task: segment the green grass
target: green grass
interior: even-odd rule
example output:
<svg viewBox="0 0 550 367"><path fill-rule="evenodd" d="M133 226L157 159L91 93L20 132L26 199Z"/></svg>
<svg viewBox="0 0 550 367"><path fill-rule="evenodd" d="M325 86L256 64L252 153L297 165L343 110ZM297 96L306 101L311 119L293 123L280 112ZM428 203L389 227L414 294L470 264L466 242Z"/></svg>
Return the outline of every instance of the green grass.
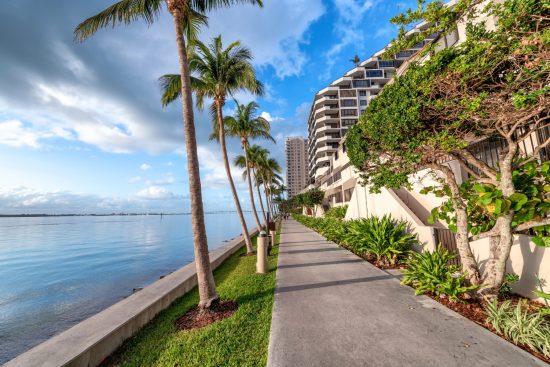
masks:
<svg viewBox="0 0 550 367"><path fill-rule="evenodd" d="M220 298L226 300L236 300L239 309L231 317L201 329L190 331L177 331L173 322L199 302L198 293L196 288L173 303L170 307L159 314L135 336L127 341L110 357L105 365L112 366L266 366L275 282L275 273L279 247L273 247L269 261L271 271L263 276L255 273L256 256L238 257L245 251L244 247L225 261L214 273Z"/></svg>

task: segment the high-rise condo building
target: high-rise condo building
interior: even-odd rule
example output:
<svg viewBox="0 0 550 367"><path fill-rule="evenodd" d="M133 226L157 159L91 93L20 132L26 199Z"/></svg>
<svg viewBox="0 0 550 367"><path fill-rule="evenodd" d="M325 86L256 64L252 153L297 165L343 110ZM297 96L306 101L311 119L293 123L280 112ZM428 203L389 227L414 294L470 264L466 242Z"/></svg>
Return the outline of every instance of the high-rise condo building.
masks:
<svg viewBox="0 0 550 367"><path fill-rule="evenodd" d="M308 151L308 176L313 180L317 181L329 171L331 158L338 148L340 140L344 137L348 129L357 122L359 117L367 107L369 103L391 79L399 67L429 41L431 40L427 39L415 48L401 51L391 59L386 59L382 57L384 49L370 58L362 62L325 88L321 90L315 95L308 122L308 138L309 142Z"/></svg>
<svg viewBox="0 0 550 367"><path fill-rule="evenodd" d="M308 140L301 137L288 137L285 142L286 172L286 183L289 197L293 197L308 185L308 158L307 154L308 144Z"/></svg>

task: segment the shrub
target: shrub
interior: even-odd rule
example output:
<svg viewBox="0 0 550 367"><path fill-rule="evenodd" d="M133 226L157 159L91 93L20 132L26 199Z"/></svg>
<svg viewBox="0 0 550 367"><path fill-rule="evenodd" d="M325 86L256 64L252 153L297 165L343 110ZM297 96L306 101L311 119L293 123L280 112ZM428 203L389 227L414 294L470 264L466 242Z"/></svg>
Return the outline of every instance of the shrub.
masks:
<svg viewBox="0 0 550 367"><path fill-rule="evenodd" d="M522 344L528 346L532 349L539 352L550 359L550 321L540 312L531 313L523 307L521 302L514 307L510 301L506 301L499 305L495 300L487 306L487 319L497 332L501 334L516 344Z"/></svg>
<svg viewBox="0 0 550 367"><path fill-rule="evenodd" d="M456 256L440 246L433 252L412 253L411 257L405 262L408 266L404 271L404 276L401 284L411 285L414 288L417 295L430 292L436 295L445 295L454 301L459 301L461 295L477 288L477 286L466 286L466 274L459 272L461 268L455 265L450 265L449 262Z"/></svg>
<svg viewBox="0 0 550 367"><path fill-rule="evenodd" d="M353 220L348 223L348 229L343 242L355 252L361 254L365 253L376 257L376 261L377 265L384 265L397 264L399 260L405 257L408 253L412 245L418 243L416 235L407 233L408 222L396 220L388 215L386 215L381 218L374 216L365 219Z"/></svg>
<svg viewBox="0 0 550 367"><path fill-rule="evenodd" d="M345 217L348 207L347 205L339 207L334 207L327 210L325 214L325 218L329 218L343 220Z"/></svg>

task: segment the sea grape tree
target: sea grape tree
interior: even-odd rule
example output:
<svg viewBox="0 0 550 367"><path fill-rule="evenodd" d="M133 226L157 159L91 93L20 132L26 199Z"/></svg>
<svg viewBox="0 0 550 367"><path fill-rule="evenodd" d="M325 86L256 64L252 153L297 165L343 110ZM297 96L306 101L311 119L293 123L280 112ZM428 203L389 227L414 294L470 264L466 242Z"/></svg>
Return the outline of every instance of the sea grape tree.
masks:
<svg viewBox="0 0 550 367"><path fill-rule="evenodd" d="M523 142L541 136L538 132L548 127L550 122L550 34L549 1L515 0L480 5L481 1L459 0L454 8L435 1L426 6L421 0L419 10L393 19L399 23L408 23L424 16L435 24L429 31L444 34L453 30L450 19L463 21L467 30L467 39L460 45L434 53L435 47L429 47L409 68L406 74L398 78L373 100L358 124L348 132L347 147L352 163L363 172L364 181L375 191L382 187L409 186L409 176L423 167L438 172L444 181L443 187L431 189L450 198L440 211L456 232L457 243L463 265L472 283L484 282L492 293L501 286L505 273L505 264L510 252L513 232L536 227L539 235L536 244L547 244L546 227L550 222L546 215L550 201L546 195L548 165L542 164L540 152L550 143L550 139L538 141L536 147L530 151L523 149ZM500 139L506 147L500 154L498 165L494 168L468 150L469 144L482 139ZM491 257L482 280L469 245L469 234L491 237ZM445 161L456 160L469 175L469 180L461 186ZM410 41L402 31L395 44L404 47Z"/></svg>

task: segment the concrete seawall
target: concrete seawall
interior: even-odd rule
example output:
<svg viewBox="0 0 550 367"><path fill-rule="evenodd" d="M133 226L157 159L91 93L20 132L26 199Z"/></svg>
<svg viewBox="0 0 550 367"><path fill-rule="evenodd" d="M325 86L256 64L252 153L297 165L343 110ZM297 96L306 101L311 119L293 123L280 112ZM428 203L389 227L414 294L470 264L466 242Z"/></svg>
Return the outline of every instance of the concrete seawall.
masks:
<svg viewBox="0 0 550 367"><path fill-rule="evenodd" d="M191 263L148 286L136 293L44 342L8 362L4 367L58 367L62 366L79 367L95 367L118 348L125 340L135 335L138 331L161 311L165 309L175 300L191 290L197 285L195 263ZM217 268L220 264L244 245L244 239L241 235L215 250L210 252L210 259L213 269ZM250 236L255 235L258 230L250 230Z"/></svg>

